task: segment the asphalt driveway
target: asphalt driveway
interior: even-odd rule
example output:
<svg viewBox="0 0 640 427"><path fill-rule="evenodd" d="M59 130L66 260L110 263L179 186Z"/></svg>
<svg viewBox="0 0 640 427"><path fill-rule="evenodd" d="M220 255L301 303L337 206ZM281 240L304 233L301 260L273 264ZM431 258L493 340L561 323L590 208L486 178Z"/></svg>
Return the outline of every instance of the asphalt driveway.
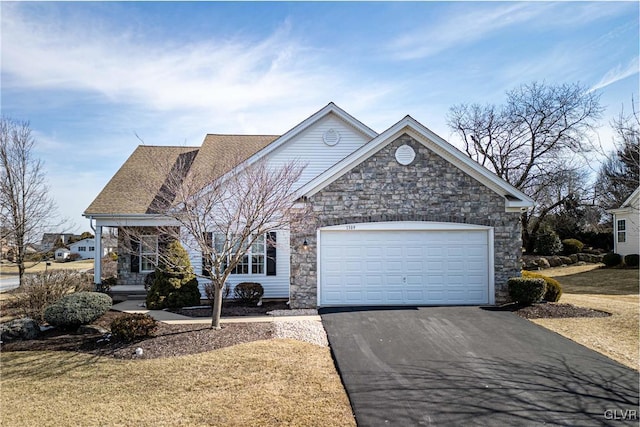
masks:
<svg viewBox="0 0 640 427"><path fill-rule="evenodd" d="M638 425L639 373L602 355L508 312L488 310L477 307L407 307L396 309L324 309L320 311L338 369L350 399L359 426L478 425L486 426L545 425L586 426L591 425Z"/></svg>

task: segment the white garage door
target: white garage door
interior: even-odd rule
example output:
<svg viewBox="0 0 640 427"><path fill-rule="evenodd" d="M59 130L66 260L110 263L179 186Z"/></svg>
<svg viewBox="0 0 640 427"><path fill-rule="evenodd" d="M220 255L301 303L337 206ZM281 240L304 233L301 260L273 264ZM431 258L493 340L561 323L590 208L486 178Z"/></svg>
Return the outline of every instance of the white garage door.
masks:
<svg viewBox="0 0 640 427"><path fill-rule="evenodd" d="M474 230L439 230L385 231L329 230L320 232L320 306L355 305L429 305L452 304L485 304L489 302L489 235L486 229Z"/></svg>

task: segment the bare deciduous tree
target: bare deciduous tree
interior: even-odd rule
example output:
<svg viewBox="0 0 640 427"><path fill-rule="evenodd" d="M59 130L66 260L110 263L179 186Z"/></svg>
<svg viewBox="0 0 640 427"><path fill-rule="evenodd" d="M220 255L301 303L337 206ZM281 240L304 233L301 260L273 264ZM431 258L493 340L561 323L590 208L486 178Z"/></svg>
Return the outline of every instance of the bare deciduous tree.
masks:
<svg viewBox="0 0 640 427"><path fill-rule="evenodd" d="M46 182L43 162L34 156L33 150L35 142L28 122L22 122L3 117L0 120L0 162L2 167L0 171L0 217L3 233L2 238L7 240L9 247L14 251L14 260L18 267L20 284L21 286L26 268L25 264L26 250L29 244L37 241L47 227L58 226L62 224L56 214L57 208L55 203L49 194L49 188Z"/></svg>
<svg viewBox="0 0 640 427"><path fill-rule="evenodd" d="M256 244L272 245L277 243L268 237L272 231L289 229L292 223L299 220L304 213L296 204L294 184L298 181L304 167L295 161L274 167L264 160L237 166L238 158L207 168L193 167L194 157L189 155L178 156L173 165L155 165L156 170L170 171L160 189L149 189L156 195L149 210L150 214L170 220L170 225L158 227L158 232L163 236L163 240L179 240L189 251L201 254L203 262L202 276L212 281L210 292L213 298L212 328L219 329L224 288L228 278L241 263L251 247ZM142 243L141 234L134 228L122 228L128 239ZM157 163L158 159L148 158L149 164ZM161 259L165 264L171 260Z"/></svg>
<svg viewBox="0 0 640 427"><path fill-rule="evenodd" d="M624 109L620 112L619 116L612 121L611 125L615 131L615 150L611 152L599 170L596 185L596 201L601 208L606 209L619 207L640 184L640 115L637 110L632 99L632 114L624 114Z"/></svg>
<svg viewBox="0 0 640 427"><path fill-rule="evenodd" d="M535 243L535 235L544 216L563 203L563 199L572 196L564 184L565 175L575 169L574 157L596 149L589 139L589 134L602 114L598 96L579 84L549 85L535 82L530 84L525 84L507 93L506 104L499 106L492 105L464 104L453 106L448 115L448 125L461 139L467 155L534 199L537 205L522 214L523 232L523 242L527 251L531 251ZM548 198L549 192L555 187L554 194L561 197Z"/></svg>

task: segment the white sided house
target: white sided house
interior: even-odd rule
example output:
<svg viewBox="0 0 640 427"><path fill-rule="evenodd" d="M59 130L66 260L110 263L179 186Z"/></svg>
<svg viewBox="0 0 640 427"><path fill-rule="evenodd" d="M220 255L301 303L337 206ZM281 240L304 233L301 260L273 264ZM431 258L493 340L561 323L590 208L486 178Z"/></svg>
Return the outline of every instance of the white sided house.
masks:
<svg viewBox="0 0 640 427"><path fill-rule="evenodd" d="M244 262L229 279L229 286L248 281L261 283L265 291L264 298L287 298L293 308L325 306L390 305L494 304L507 299L507 278L520 275L521 237L520 212L534 203L530 198L469 158L410 116L405 117L379 135L331 102L325 107L281 136L261 135L207 135L201 147L138 147L84 213L95 225L98 242L103 227L141 227L144 236L128 255L118 257L118 284L141 285L146 275L154 269L158 259L159 238L154 227L173 223L152 213L151 205L156 195L141 190L135 183L144 182L160 190L168 170L151 173L145 161L149 155L175 162L186 155L191 160L191 169L215 168L217 162L232 155L240 162L263 160L275 168L293 160L307 165L296 186L298 201L307 205L313 216L290 230L280 230L252 247ZM205 278L201 254L192 249L190 256L204 295ZM119 254L126 253L126 233L119 233ZM96 281L100 279L100 265L95 263Z"/></svg>
<svg viewBox="0 0 640 427"><path fill-rule="evenodd" d="M96 240L93 238L86 238L73 243L69 244L69 250L71 254L78 254L80 259L96 259L96 253L102 253L102 256L100 258L105 256L114 250L114 245L111 241L111 239L107 239L103 238L100 250L100 252L96 252Z"/></svg>
<svg viewBox="0 0 640 427"><path fill-rule="evenodd" d="M640 187L638 187L625 201L619 208L607 211L613 215L614 252L623 256L634 254L640 254L640 229L639 225L640 209Z"/></svg>

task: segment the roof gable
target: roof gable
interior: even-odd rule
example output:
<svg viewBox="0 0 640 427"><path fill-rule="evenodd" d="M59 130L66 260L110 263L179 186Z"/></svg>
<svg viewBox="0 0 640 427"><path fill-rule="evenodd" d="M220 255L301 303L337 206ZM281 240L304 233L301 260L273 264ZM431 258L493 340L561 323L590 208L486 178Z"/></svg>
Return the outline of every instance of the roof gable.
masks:
<svg viewBox="0 0 640 427"><path fill-rule="evenodd" d="M505 198L505 206L507 210L519 210L533 205L533 200L517 189L468 157L410 116L406 116L398 122L356 151L302 187L299 192L300 196L312 196L379 151L405 133L460 169L464 172L495 192Z"/></svg>
<svg viewBox="0 0 640 427"><path fill-rule="evenodd" d="M378 134L373 130L352 116L332 102L303 121L290 130L285 133L271 144L248 159L248 163L252 163L272 152L296 137L316 123L328 115L333 114L361 133L369 138L375 138Z"/></svg>
<svg viewBox="0 0 640 427"><path fill-rule="evenodd" d="M638 187L624 202L621 206L621 208L623 208L637 206L640 198L640 187Z"/></svg>

